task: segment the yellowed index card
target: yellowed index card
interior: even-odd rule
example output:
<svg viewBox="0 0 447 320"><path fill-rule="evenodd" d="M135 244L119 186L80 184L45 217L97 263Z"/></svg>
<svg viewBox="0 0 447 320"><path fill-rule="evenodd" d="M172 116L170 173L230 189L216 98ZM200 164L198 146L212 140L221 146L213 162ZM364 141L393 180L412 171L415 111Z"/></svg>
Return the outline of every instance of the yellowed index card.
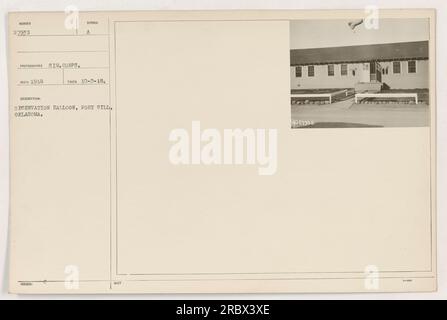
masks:
<svg viewBox="0 0 447 320"><path fill-rule="evenodd" d="M435 130L435 12L431 10L384 10L376 12L328 11L110 12L25 12L9 14L9 69L11 145L11 201L10 292L30 293L345 292L436 291Z"/></svg>

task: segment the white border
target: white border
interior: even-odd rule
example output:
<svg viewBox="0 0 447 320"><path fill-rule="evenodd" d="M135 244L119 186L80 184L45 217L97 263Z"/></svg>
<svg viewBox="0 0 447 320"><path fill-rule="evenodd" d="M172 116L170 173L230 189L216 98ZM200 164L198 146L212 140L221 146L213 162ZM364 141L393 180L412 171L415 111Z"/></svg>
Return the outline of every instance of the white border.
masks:
<svg viewBox="0 0 447 320"><path fill-rule="evenodd" d="M446 198L441 196L447 194L446 186L447 140L447 81L445 72L438 72L442 70L447 70L447 44L439 39L447 39L447 1L443 0L333 0L329 1L315 0L302 0L298 2L293 0L249 0L242 2L238 0L153 0L149 2L142 0L128 0L124 3L120 0L44 0L37 2L27 2L19 0L9 0L0 2L0 149L0 299L74 299L78 298L89 299L230 299L447 299L447 225ZM381 8L437 8L436 28L437 44L436 60L437 74L437 145L438 201L437 205L438 247L438 293L396 293L366 294L231 294L206 295L202 294L190 295L106 295L71 296L61 295L57 296L43 295L21 296L8 294L7 254L9 205L9 143L8 112L7 57L6 21L8 11L63 11L68 5L76 5L81 11L120 10L207 10L230 9L362 9L367 6L375 5Z"/></svg>

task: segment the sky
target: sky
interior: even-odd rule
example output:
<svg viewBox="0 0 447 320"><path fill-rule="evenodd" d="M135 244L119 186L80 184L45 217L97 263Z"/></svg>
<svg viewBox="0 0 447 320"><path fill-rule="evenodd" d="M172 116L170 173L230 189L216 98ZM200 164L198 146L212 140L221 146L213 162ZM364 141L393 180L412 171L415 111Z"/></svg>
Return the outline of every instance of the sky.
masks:
<svg viewBox="0 0 447 320"><path fill-rule="evenodd" d="M429 19L379 19L379 29L366 29L364 23L358 26L353 30L348 26L348 22L353 20L343 20L296 20L290 22L290 41L291 49L315 48L326 47L371 44L401 42L429 40Z"/></svg>

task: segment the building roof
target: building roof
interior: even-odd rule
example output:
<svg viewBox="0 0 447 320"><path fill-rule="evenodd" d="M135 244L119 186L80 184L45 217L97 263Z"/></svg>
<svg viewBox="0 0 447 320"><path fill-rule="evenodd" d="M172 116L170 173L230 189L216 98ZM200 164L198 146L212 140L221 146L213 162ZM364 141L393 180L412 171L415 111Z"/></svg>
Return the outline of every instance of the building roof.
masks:
<svg viewBox="0 0 447 320"><path fill-rule="evenodd" d="M323 48L301 49L294 49L290 51L290 60L292 66L297 65L323 64L332 63L347 63L373 61L385 61L415 59L428 59L428 41L421 41L417 42L409 42L365 45Z"/></svg>

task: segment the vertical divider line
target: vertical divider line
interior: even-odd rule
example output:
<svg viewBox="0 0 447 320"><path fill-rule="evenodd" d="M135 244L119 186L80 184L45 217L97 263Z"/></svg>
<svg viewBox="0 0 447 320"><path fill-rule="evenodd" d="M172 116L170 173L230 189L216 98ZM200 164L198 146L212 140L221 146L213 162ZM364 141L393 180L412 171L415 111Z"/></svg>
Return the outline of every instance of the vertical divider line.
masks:
<svg viewBox="0 0 447 320"><path fill-rule="evenodd" d="M118 153L117 144L118 146L117 137L117 133L118 129L117 122L117 81L116 58L116 26L117 22L115 20L113 23L114 43L113 41L114 51L114 93L115 127L115 187L115 274L119 274L118 263L118 240L119 242L118 233Z"/></svg>
<svg viewBox="0 0 447 320"><path fill-rule="evenodd" d="M109 281L109 288L111 291L113 282L112 263L112 248L113 242L112 244L113 239L112 234L112 142L111 113L111 93L110 60L110 19L109 16L107 21L108 25L108 84L109 88L108 92L109 98L109 112L108 116L109 128Z"/></svg>

